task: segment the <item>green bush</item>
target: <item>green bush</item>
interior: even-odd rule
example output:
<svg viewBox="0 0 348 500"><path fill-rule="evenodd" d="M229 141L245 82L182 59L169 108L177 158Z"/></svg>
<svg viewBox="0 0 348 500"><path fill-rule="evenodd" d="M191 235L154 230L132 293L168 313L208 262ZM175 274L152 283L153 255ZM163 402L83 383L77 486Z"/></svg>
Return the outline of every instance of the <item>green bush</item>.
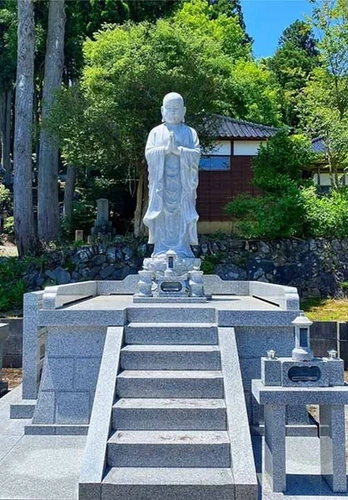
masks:
<svg viewBox="0 0 348 500"><path fill-rule="evenodd" d="M6 188L3 184L0 183L0 207L1 209L5 209L7 208L7 204L11 201L11 195L10 190Z"/></svg>
<svg viewBox="0 0 348 500"><path fill-rule="evenodd" d="M12 237L14 237L14 218L12 215L11 217L7 217L5 220L3 229L5 233Z"/></svg>
<svg viewBox="0 0 348 500"><path fill-rule="evenodd" d="M342 188L338 190L333 190L326 196L319 196L314 187L302 189L302 195L305 212L306 226L305 231L308 236L329 238L333 237L338 238L344 238L348 237L348 188Z"/></svg>
<svg viewBox="0 0 348 500"><path fill-rule="evenodd" d="M65 218L62 222L62 226L63 232L66 237L70 238L74 237L75 230L79 229L84 231L85 234L89 233L94 222L96 218L96 210L94 206L90 203L83 201L77 200L73 200L73 206L72 217L70 221Z"/></svg>
<svg viewBox="0 0 348 500"><path fill-rule="evenodd" d="M272 194L268 194L264 196L254 197L247 195L238 196L225 207L226 212L231 215L234 222L234 232L236 236L247 238L277 238L299 236L302 234L305 217L304 207L301 193L294 183L289 182L287 189L282 196L277 196Z"/></svg>
<svg viewBox="0 0 348 500"><path fill-rule="evenodd" d="M23 301L23 294L28 290L25 282L22 278L23 273L28 266L28 261L19 259L16 257L3 257L0 261L0 312L6 312L12 309L21 308Z"/></svg>

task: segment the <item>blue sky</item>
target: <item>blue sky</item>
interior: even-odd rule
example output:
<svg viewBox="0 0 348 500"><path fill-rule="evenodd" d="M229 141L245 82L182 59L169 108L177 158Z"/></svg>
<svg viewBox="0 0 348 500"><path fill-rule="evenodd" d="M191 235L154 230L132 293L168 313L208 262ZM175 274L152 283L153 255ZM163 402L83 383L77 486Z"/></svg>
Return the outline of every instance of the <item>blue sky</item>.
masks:
<svg viewBox="0 0 348 500"><path fill-rule="evenodd" d="M271 56L275 51L278 44L278 40L285 28L297 19L304 20L306 15L310 15L313 6L306 0L241 0L241 3L247 32L254 40L253 51L256 58Z"/></svg>

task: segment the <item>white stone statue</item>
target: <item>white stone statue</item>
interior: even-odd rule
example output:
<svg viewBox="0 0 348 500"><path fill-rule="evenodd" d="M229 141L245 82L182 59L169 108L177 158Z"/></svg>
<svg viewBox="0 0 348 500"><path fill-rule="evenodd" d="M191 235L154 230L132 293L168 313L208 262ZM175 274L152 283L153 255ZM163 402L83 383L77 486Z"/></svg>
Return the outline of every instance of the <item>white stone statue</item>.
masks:
<svg viewBox="0 0 348 500"><path fill-rule="evenodd" d="M162 256L169 250L173 250L179 257L188 258L194 258L190 245L197 245L197 227L198 215L195 208L196 192L198 181L198 167L200 156L199 140L196 131L183 123L186 110L182 96L175 92L165 95L161 109L163 124L156 127L149 134L146 146L145 154L148 165L149 181L149 205L143 221L149 229L149 243L154 244L154 251L152 257Z"/></svg>

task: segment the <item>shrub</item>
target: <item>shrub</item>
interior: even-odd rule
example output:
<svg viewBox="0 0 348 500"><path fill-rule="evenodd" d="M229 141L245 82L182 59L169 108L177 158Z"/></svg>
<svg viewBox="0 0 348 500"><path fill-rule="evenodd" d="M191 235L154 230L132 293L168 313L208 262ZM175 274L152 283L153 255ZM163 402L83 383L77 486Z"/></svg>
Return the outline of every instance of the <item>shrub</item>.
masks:
<svg viewBox="0 0 348 500"><path fill-rule="evenodd" d="M89 232L95 220L96 216L96 211L95 207L91 204L87 202L78 200L73 200L73 206L72 217L70 221L65 218L62 222L62 228L65 235L69 238L73 238L74 236L75 230L80 229L84 231L85 233Z"/></svg>
<svg viewBox="0 0 348 500"><path fill-rule="evenodd" d="M326 196L319 196L316 192L314 187L310 187L302 190L302 196L304 204L306 224L306 233L308 236L329 238L333 237L338 238L344 238L348 237L348 188L342 188L338 190L333 190Z"/></svg>
<svg viewBox="0 0 348 500"><path fill-rule="evenodd" d="M253 197L249 195L242 195L237 197L228 204L225 209L235 222L234 227L234 231L237 236L245 238L275 238L299 236L302 234L305 217L304 206L300 190L297 188L295 183L288 183L287 191L281 196L270 194L258 197Z"/></svg>

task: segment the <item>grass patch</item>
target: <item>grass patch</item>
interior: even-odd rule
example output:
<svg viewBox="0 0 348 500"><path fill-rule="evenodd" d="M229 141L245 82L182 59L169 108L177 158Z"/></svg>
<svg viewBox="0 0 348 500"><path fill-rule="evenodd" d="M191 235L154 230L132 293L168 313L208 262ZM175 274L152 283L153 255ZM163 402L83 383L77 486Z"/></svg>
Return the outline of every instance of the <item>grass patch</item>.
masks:
<svg viewBox="0 0 348 500"><path fill-rule="evenodd" d="M348 321L348 299L316 299L305 299L301 301L301 307L311 321Z"/></svg>

